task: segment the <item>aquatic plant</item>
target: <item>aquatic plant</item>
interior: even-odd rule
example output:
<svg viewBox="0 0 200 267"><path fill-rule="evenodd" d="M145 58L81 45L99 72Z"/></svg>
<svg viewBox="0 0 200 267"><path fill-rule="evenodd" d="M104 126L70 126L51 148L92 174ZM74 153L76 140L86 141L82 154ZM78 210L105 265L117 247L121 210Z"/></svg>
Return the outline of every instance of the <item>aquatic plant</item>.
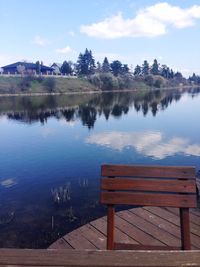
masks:
<svg viewBox="0 0 200 267"><path fill-rule="evenodd" d="M51 191L54 203L59 204L64 203L70 200L71 198L70 187L70 183L69 181L66 185L51 189Z"/></svg>

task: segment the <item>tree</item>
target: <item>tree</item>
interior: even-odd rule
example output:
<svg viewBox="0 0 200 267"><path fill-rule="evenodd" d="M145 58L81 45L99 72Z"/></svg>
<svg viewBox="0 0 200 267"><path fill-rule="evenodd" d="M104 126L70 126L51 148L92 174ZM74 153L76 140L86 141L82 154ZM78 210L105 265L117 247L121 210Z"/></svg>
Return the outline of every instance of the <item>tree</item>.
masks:
<svg viewBox="0 0 200 267"><path fill-rule="evenodd" d="M168 66L164 65L162 65L161 70L161 75L165 78L167 79L170 78L170 70Z"/></svg>
<svg viewBox="0 0 200 267"><path fill-rule="evenodd" d="M144 59L144 62L142 66L142 73L144 76L149 74L149 64L146 59L145 61Z"/></svg>
<svg viewBox="0 0 200 267"><path fill-rule="evenodd" d="M121 69L121 74L128 74L129 72L129 68L127 64L124 64Z"/></svg>
<svg viewBox="0 0 200 267"><path fill-rule="evenodd" d="M41 74L41 66L39 61L36 61L35 66L36 64L36 72L37 74Z"/></svg>
<svg viewBox="0 0 200 267"><path fill-rule="evenodd" d="M150 74L157 75L159 74L159 65L156 59L154 59L154 61L150 71L152 73Z"/></svg>
<svg viewBox="0 0 200 267"><path fill-rule="evenodd" d="M86 48L85 52L84 54L80 53L77 62L77 71L79 75L89 75L94 74L95 70L95 61L92 55L92 51Z"/></svg>
<svg viewBox="0 0 200 267"><path fill-rule="evenodd" d="M142 71L140 66L138 65L137 65L134 70L134 75L137 76L141 75Z"/></svg>
<svg viewBox="0 0 200 267"><path fill-rule="evenodd" d="M70 63L66 61L64 61L61 67L61 73L65 75L69 75L72 74L72 68Z"/></svg>
<svg viewBox="0 0 200 267"><path fill-rule="evenodd" d="M120 61L116 60L114 61L110 64L112 72L115 76L117 76L122 73L122 63Z"/></svg>
<svg viewBox="0 0 200 267"><path fill-rule="evenodd" d="M96 72L101 72L102 68L101 64L98 60L97 65Z"/></svg>
<svg viewBox="0 0 200 267"><path fill-rule="evenodd" d="M18 74L19 72L22 76L23 75L25 70L25 66L23 65L18 65L17 68Z"/></svg>
<svg viewBox="0 0 200 267"><path fill-rule="evenodd" d="M110 65L108 61L107 57L105 57L102 65L102 71L105 72L110 72Z"/></svg>

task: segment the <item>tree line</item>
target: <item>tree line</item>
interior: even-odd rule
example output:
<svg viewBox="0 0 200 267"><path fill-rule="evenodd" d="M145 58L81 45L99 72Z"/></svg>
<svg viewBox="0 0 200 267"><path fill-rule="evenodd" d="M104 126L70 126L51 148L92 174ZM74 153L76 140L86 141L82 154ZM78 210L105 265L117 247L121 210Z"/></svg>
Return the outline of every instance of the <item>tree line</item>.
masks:
<svg viewBox="0 0 200 267"><path fill-rule="evenodd" d="M77 61L74 63L70 61L65 60L62 64L60 68L60 73L64 75L75 75L79 77L83 77L88 79L92 83L96 86L103 90L112 89L120 89L137 87L138 83L143 83L147 85L147 86L160 88L161 87L174 86L182 84L184 85L195 84L200 84L200 77L194 73L192 76L187 79L183 77L182 73L174 70L168 66L164 64L160 64L157 59L154 59L153 63L151 64L145 59L142 65L136 65L134 69L130 69L128 65L123 63L118 60L114 60L110 63L107 57L104 58L103 62L95 61L92 51L86 48L84 52L79 54ZM40 73L40 63L38 60L36 63L37 68L36 72Z"/></svg>

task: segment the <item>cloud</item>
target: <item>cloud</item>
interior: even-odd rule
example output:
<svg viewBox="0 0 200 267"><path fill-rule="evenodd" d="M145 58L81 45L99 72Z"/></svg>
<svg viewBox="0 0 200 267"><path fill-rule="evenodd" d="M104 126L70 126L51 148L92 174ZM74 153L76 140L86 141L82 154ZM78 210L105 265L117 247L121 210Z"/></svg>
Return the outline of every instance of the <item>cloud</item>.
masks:
<svg viewBox="0 0 200 267"><path fill-rule="evenodd" d="M188 139L177 137L172 138L167 140L161 132L145 131L147 132L132 132L128 133L124 132L108 132L91 135L86 139L86 143L109 147L110 148L121 151L125 148L133 147L138 153L144 154L143 155L152 157L155 159L163 159L168 156L172 156L178 153L182 153L186 155L200 156L200 144L192 144Z"/></svg>
<svg viewBox="0 0 200 267"><path fill-rule="evenodd" d="M170 5L166 2L162 2L145 8L138 11L135 17L126 19L119 13L104 20L90 25L82 25L80 29L81 32L87 34L88 36L100 38L111 39L126 37L154 37L166 34L170 26L178 29L183 28L190 27L195 25L195 20L200 18L200 5L195 5L189 8L184 9L177 6Z"/></svg>
<svg viewBox="0 0 200 267"><path fill-rule="evenodd" d="M72 52L73 50L68 46L65 47L60 49L56 49L56 53L63 54L68 54Z"/></svg>
<svg viewBox="0 0 200 267"><path fill-rule="evenodd" d="M73 37L75 36L75 32L73 31L69 31L68 34Z"/></svg>
<svg viewBox="0 0 200 267"><path fill-rule="evenodd" d="M10 178L6 178L8 179L4 179L4 180L0 182L0 185L6 188L12 187L13 186L17 184L17 183L14 179Z"/></svg>
<svg viewBox="0 0 200 267"><path fill-rule="evenodd" d="M38 35L36 36L35 36L32 42L33 43L39 46L45 46L49 44L49 41L46 39Z"/></svg>

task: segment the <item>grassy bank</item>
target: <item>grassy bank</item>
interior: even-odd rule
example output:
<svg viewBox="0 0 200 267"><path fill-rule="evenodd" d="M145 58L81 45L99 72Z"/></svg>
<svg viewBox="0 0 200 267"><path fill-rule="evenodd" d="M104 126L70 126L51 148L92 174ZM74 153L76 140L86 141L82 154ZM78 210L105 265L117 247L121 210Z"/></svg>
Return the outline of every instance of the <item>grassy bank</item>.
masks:
<svg viewBox="0 0 200 267"><path fill-rule="evenodd" d="M99 89L98 88L85 79L77 78L66 78L58 77L60 78L48 77L28 77L30 76L24 77L7 77L3 76L5 77L0 77L0 94L24 94L29 93L33 94L44 93L56 93L77 92L83 91L85 92L92 91L96 91Z"/></svg>
<svg viewBox="0 0 200 267"><path fill-rule="evenodd" d="M122 90L132 90L140 88L141 89L149 89L150 87L141 81L132 81L127 84L124 83L123 79L118 80L114 78L109 75L106 79L102 81L93 79L80 78L48 77L32 77L28 76L22 77L18 77L0 76L0 95L7 94L51 94L49 93L59 94L79 92L89 92L94 91L94 92Z"/></svg>
<svg viewBox="0 0 200 267"><path fill-rule="evenodd" d="M86 78L55 77L32 77L30 76L18 77L0 76L0 95L24 95L61 94L80 93L110 91L124 91L139 90L144 91L148 90L152 88L180 88L180 83L175 80L167 80L162 77L158 76L150 76L145 77L135 78L129 75L125 75L117 77L111 74L99 73ZM182 83L181 86L183 88L191 85Z"/></svg>

